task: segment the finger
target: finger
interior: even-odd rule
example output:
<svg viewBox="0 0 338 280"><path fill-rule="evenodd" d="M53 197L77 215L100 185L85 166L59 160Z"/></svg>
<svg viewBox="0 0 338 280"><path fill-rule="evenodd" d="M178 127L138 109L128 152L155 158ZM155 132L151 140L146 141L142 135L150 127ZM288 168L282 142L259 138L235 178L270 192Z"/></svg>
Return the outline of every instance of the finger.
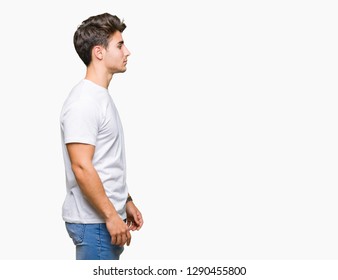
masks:
<svg viewBox="0 0 338 280"><path fill-rule="evenodd" d="M122 246L120 245L122 240L121 235L117 235L116 237L116 241L115 245Z"/></svg>
<svg viewBox="0 0 338 280"><path fill-rule="evenodd" d="M127 223L128 228L130 228L132 226L133 222L130 220L128 220Z"/></svg>
<svg viewBox="0 0 338 280"><path fill-rule="evenodd" d="M132 224L130 228L130 230L135 231L137 228L138 227L134 224Z"/></svg>
<svg viewBox="0 0 338 280"><path fill-rule="evenodd" d="M137 214L137 219L140 221L144 220L143 219L142 215L139 211Z"/></svg>
<svg viewBox="0 0 338 280"><path fill-rule="evenodd" d="M134 223L137 225L139 225L140 221L140 217L138 213L139 212L135 213L135 215L133 217Z"/></svg>
<svg viewBox="0 0 338 280"><path fill-rule="evenodd" d="M143 225L143 219L141 213L138 213L138 225L137 230L139 230Z"/></svg>
<svg viewBox="0 0 338 280"><path fill-rule="evenodd" d="M127 241L127 235L126 234L122 234L121 237L121 242L120 246L124 246Z"/></svg>
<svg viewBox="0 0 338 280"><path fill-rule="evenodd" d="M131 235L129 229L126 236L127 238L127 246L129 246L131 242Z"/></svg>
<svg viewBox="0 0 338 280"><path fill-rule="evenodd" d="M139 224L135 222L130 229L133 231L137 230L141 227L140 226Z"/></svg>
<svg viewBox="0 0 338 280"><path fill-rule="evenodd" d="M116 245L117 239L116 235L113 235L111 238L111 243L115 245Z"/></svg>
<svg viewBox="0 0 338 280"><path fill-rule="evenodd" d="M130 230L135 231L137 228L136 224L133 224L130 228Z"/></svg>
<svg viewBox="0 0 338 280"><path fill-rule="evenodd" d="M133 222L133 218L131 218L127 220L128 231L129 230L134 230L134 229L135 225L134 227L135 222Z"/></svg>

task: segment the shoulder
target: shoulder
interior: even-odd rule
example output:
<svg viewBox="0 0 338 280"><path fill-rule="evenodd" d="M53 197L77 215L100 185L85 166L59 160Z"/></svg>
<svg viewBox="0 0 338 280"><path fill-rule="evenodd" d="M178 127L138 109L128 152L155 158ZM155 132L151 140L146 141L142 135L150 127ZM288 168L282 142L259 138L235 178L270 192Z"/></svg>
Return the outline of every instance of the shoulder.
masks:
<svg viewBox="0 0 338 280"><path fill-rule="evenodd" d="M80 81L71 91L61 110L60 119L61 123L70 122L82 123L83 122L101 124L107 118L107 113L111 111L111 98L108 90L93 83L89 81Z"/></svg>
<svg viewBox="0 0 338 280"><path fill-rule="evenodd" d="M109 95L107 90L103 88L98 86L91 82L86 80L82 80L75 86L74 86L65 102L64 103L64 107L93 107L97 109L101 109L101 110L106 108L109 101Z"/></svg>

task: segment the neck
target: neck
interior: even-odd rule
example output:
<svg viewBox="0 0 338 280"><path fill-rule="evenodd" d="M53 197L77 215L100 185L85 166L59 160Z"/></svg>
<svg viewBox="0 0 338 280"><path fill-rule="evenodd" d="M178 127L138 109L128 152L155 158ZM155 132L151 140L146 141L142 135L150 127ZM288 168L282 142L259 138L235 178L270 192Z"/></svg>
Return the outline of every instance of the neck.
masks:
<svg viewBox="0 0 338 280"><path fill-rule="evenodd" d="M102 69L98 68L93 65L89 65L87 68L85 79L89 80L107 89L113 76L113 74L102 71Z"/></svg>

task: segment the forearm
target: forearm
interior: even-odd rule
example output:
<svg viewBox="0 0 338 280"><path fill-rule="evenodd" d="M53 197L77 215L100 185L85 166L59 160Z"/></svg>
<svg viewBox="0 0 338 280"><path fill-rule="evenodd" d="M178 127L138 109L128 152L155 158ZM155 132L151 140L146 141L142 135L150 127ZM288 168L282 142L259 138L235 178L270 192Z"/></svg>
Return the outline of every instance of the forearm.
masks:
<svg viewBox="0 0 338 280"><path fill-rule="evenodd" d="M91 204L106 221L114 216L118 215L116 209L107 196L101 181L95 168L91 165L86 167L80 166L73 166L73 171L79 186L83 194Z"/></svg>

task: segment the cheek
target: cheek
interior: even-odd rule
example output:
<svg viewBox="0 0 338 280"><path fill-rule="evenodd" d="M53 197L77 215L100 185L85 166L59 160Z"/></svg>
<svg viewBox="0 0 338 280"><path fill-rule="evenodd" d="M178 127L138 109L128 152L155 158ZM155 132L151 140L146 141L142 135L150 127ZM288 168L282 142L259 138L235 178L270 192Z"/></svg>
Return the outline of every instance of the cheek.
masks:
<svg viewBox="0 0 338 280"><path fill-rule="evenodd" d="M110 59L113 61L118 61L122 59L124 57L122 52L116 52L110 55Z"/></svg>

